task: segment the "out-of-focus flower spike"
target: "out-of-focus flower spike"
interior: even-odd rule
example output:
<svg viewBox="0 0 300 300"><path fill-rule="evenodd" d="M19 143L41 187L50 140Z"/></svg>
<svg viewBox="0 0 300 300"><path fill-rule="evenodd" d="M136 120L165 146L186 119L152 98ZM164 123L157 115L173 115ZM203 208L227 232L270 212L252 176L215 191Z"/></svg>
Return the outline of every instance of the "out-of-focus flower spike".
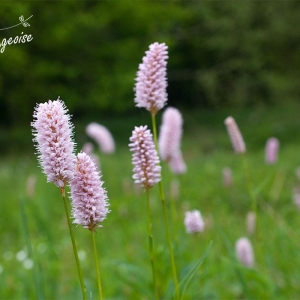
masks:
<svg viewBox="0 0 300 300"><path fill-rule="evenodd" d="M86 127L86 131L87 135L95 140L99 146L100 150L105 153L112 154L115 150L115 143L111 133L109 131L105 126L99 124L94 122L90 124Z"/></svg>
<svg viewBox="0 0 300 300"><path fill-rule="evenodd" d="M251 243L248 238L244 237L238 239L235 246L236 254L237 259L246 267L250 268L253 267L254 263L254 256L252 247Z"/></svg>
<svg viewBox="0 0 300 300"><path fill-rule="evenodd" d="M275 164L277 161L279 145L279 141L277 138L273 137L272 137L267 140L265 150L265 162L268 164Z"/></svg>
<svg viewBox="0 0 300 300"><path fill-rule="evenodd" d="M188 233L193 233L202 232L204 229L204 224L205 226L203 219L199 210L192 210L194 211L189 211L185 212L185 217L184 222L187 234Z"/></svg>
<svg viewBox="0 0 300 300"><path fill-rule="evenodd" d="M236 154L241 154L246 152L246 147L241 133L233 117L230 116L226 118L224 123L225 123L228 133L229 136L234 150Z"/></svg>

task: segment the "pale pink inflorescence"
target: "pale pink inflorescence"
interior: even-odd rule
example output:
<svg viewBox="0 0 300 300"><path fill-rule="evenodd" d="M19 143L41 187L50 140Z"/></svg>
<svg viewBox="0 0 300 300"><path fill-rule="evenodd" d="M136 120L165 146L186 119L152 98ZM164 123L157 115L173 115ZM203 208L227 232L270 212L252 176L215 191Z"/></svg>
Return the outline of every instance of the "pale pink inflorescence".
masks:
<svg viewBox="0 0 300 300"><path fill-rule="evenodd" d="M181 150L179 150L174 153L173 154L170 159L169 163L169 167L171 171L175 174L182 174L186 172L187 168L185 163L183 159Z"/></svg>
<svg viewBox="0 0 300 300"><path fill-rule="evenodd" d="M88 142L84 144L82 148L82 152L84 152L89 155L92 153L93 153L94 147L94 145L92 143Z"/></svg>
<svg viewBox="0 0 300 300"><path fill-rule="evenodd" d="M102 186L103 182L94 162L89 155L81 151L77 156L77 162L74 168L74 177L70 182L72 205L72 212L74 219L74 223L82 226L92 231L96 228L103 227L98 223L101 223L109 212L107 199L107 192Z"/></svg>
<svg viewBox="0 0 300 300"><path fill-rule="evenodd" d="M265 150L265 162L268 164L272 164L276 163L277 159L278 152L279 146L279 141L277 138L273 137L272 137L267 140Z"/></svg>
<svg viewBox="0 0 300 300"><path fill-rule="evenodd" d="M199 210L192 210L194 211L189 211L185 212L185 217L184 222L187 234L188 233L193 233L202 232L204 229L204 221Z"/></svg>
<svg viewBox="0 0 300 300"><path fill-rule="evenodd" d="M94 122L95 123L90 123L86 128L86 132L88 136L94 139L97 143L102 152L110 154L114 152L115 150L115 143L113 138L111 134L108 129L104 126Z"/></svg>
<svg viewBox="0 0 300 300"><path fill-rule="evenodd" d="M160 129L159 138L158 143L160 156L162 160L170 160L173 154L177 152L180 148L180 144L182 135L182 127L183 121L182 116L178 109L172 107L168 107L164 112L162 116L162 123Z"/></svg>
<svg viewBox="0 0 300 300"><path fill-rule="evenodd" d="M73 141L73 131L72 133L73 126L70 121L70 116L68 115L68 111L63 101L58 98L58 100L41 103L36 106L33 116L35 120L30 124L33 128L33 133L34 137L33 141L37 143L36 146L39 156L39 161L42 168L47 177L47 182L52 182L58 187L62 188L73 178L73 168L75 157L73 153L75 144Z"/></svg>
<svg viewBox="0 0 300 300"><path fill-rule="evenodd" d="M241 154L246 152L246 147L241 133L233 117L230 116L226 118L224 123L225 123L228 133L229 136L234 150L236 154Z"/></svg>
<svg viewBox="0 0 300 300"><path fill-rule="evenodd" d="M236 256L239 261L246 267L250 268L253 267L254 263L254 256L252 247L251 243L248 238L244 237L238 239L235 246Z"/></svg>
<svg viewBox="0 0 300 300"><path fill-rule="evenodd" d="M143 58L143 62L139 65L139 69L137 73L136 84L134 89L135 91L135 97L134 101L137 107L144 107L153 114L156 114L157 111L164 107L167 101L167 94L166 87L167 89L166 68L168 56L167 47L164 42L160 44L156 42L150 45L148 50Z"/></svg>
<svg viewBox="0 0 300 300"><path fill-rule="evenodd" d="M133 178L137 184L141 185L146 189L150 188L161 180L161 168L159 165L160 161L156 151L152 136L149 129L147 129L147 126L141 126L139 127L135 127L130 138L130 142L129 146L131 151L133 151L132 160L134 167L133 171L134 173Z"/></svg>

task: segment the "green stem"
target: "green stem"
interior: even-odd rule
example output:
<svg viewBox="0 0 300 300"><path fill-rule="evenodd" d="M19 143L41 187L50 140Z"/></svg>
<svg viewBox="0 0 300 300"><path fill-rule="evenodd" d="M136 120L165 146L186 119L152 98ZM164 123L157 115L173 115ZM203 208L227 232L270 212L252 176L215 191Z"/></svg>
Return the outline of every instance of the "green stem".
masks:
<svg viewBox="0 0 300 300"><path fill-rule="evenodd" d="M264 258L263 253L260 231L260 222L257 211L257 200L255 195L253 191L252 185L250 179L248 167L245 154L242 154L242 158L244 171L246 182L248 190L251 200L251 207L256 216L256 231L255 233L256 237L256 241L258 250L258 254L260 258L264 272L266 275L266 270Z"/></svg>
<svg viewBox="0 0 300 300"><path fill-rule="evenodd" d="M248 167L245 154L241 154L242 158L244 172L247 186L249 195L250 195L251 201L251 206L252 210L256 215L257 213L257 201L253 191L250 179Z"/></svg>
<svg viewBox="0 0 300 300"><path fill-rule="evenodd" d="M94 252L95 261L97 273L97 284L99 295L99 299L101 300L103 299L102 292L101 279L100 274L100 270L98 261L97 248L96 250L95 234L94 236L95 231L93 230L91 230L92 240Z"/></svg>
<svg viewBox="0 0 300 300"><path fill-rule="evenodd" d="M148 228L148 232L149 248L150 260L152 268L153 280L154 289L155 293L155 299L158 299L158 294L156 276L155 261L154 257L153 242L152 225L151 221L150 204L149 193L149 189L146 189L147 208L147 212Z"/></svg>
<svg viewBox="0 0 300 300"><path fill-rule="evenodd" d="M180 299L180 296L179 287L176 268L173 251L172 247L170 231L168 221L167 213L166 208L165 197L163 188L162 183L162 179L159 183L160 196L162 204L163 210L164 219L165 223L167 239L170 256L171 263L172 269L173 277L175 288L176 299ZM155 146L157 151L158 151L158 147L157 132L156 125L155 114L151 113L152 120L153 134Z"/></svg>
<svg viewBox="0 0 300 300"><path fill-rule="evenodd" d="M82 272L78 256L77 246L76 245L74 235L70 218L70 215L68 209L67 204L64 187L60 189L62 196L64 204L66 215L67 220L70 234L73 247L74 254L76 262L79 277L82 293L83 299L86 300L87 300L86 291L85 285L84 284Z"/></svg>

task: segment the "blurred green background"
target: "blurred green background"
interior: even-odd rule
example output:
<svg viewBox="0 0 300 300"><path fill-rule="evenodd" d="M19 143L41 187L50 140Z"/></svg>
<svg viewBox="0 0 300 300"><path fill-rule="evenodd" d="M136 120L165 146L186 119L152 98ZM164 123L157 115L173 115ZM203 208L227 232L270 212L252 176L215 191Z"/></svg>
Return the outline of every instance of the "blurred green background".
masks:
<svg viewBox="0 0 300 300"><path fill-rule="evenodd" d="M39 168L33 145L30 124L35 105L60 96L69 110L75 127L75 139L78 151L87 140L84 126L93 121L106 125L116 140L116 153L112 156L101 155L101 167L111 203L111 213L98 237L105 294L114 299L152 299L146 296L151 290L150 279L145 280L147 288L142 288L143 282L142 274L150 278L148 259L143 196L133 189L131 155L128 148L128 140L135 125L150 124L151 120L148 112L134 107L134 78L148 46L155 42L165 42L169 48L168 75L168 104L179 108L183 115L184 127L182 150L189 171L180 178L181 195L177 205L178 240L182 244L176 249L181 279L189 265L200 257L212 239L214 244L211 252L192 285L189 295L195 295L201 286L201 299L245 299L245 292L234 271L234 265L230 258L236 239L245 234L245 216L250 207L239 158L234 155L223 121L230 114L237 121L246 142L250 173L254 188L259 189L261 241L254 243L255 250L262 248L265 255L257 258L257 267L253 270L241 270L249 285L249 295L261 299L296 299L299 295L300 235L299 212L291 199L295 187L300 189L300 180L294 172L299 165L300 91L299 79L300 59L300 1L110 1L0 1L0 29L16 25L22 14L31 27L19 26L0 31L0 41L23 34L30 34L34 37L30 43L10 45L0 55L0 189L1 193L0 226L1 239L0 256L0 299L35 299L36 292L31 273L38 273L38 284L47 299L76 299L80 293L65 219L63 215L59 192L54 185L46 183L46 178ZM208 227L198 240L186 235L183 225L184 210L200 208ZM80 248L87 257L82 259L88 290L96 291L88 236L84 229L76 228ZM171 277L160 217L154 226L159 263L163 266L160 276L167 288ZM267 167L264 163L264 144L271 135L280 140L279 164ZM23 266L17 255L29 247L25 243L30 237L35 257L34 267ZM222 169L227 166L233 169L234 185L229 190L222 185ZM160 216L161 210L157 191L153 190L153 212ZM168 196L170 183L173 178L164 164L164 182ZM36 180L35 194L30 196L26 190L29 177ZM162 111L156 116L159 125Z"/></svg>
<svg viewBox="0 0 300 300"><path fill-rule="evenodd" d="M8 130L27 127L32 118L33 107L37 104L60 96L66 103L75 120L90 119L97 117L126 114L136 111L133 104L135 78L138 66L150 44L154 42L165 42L169 47L168 76L169 105L184 109L206 108L216 110L231 107L247 107L255 105L271 105L288 101L298 101L300 92L299 78L300 58L300 28L299 24L300 8L300 1L119 1L35 1L15 2L5 1L0 3L0 29L18 24L21 14L26 19L33 15L29 21L30 27L19 26L0 31L0 39L18 36L22 33L33 35L33 40L29 43L6 46L4 53L0 53L0 131L1 151L10 151L5 144ZM10 138L17 137L18 133L11 133Z"/></svg>

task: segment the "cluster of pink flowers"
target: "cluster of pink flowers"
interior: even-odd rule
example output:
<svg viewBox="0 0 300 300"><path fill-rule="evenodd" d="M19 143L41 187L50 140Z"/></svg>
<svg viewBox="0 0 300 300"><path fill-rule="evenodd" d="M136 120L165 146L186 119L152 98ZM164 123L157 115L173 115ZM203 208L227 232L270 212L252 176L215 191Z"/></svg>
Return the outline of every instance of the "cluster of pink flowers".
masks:
<svg viewBox="0 0 300 300"><path fill-rule="evenodd" d="M141 126L139 127L135 127L130 138L130 142L129 146L131 151L133 151L132 160L134 167L133 171L134 173L133 178L135 181L135 183L142 185L146 189L150 188L161 180L161 168L158 163L160 163L150 131L146 126Z"/></svg>
<svg viewBox="0 0 300 300"><path fill-rule="evenodd" d="M279 145L279 141L277 138L273 137L272 137L267 140L265 150L265 160L267 164L272 164L276 163L278 154Z"/></svg>
<svg viewBox="0 0 300 300"><path fill-rule="evenodd" d="M162 118L162 124L160 128L159 141L158 140L160 155L162 159L168 161L171 171L177 174L186 172L186 165L183 159L182 154L180 148L181 139L182 135L182 127L183 121L182 116L178 109L172 107L168 107L164 112Z"/></svg>
<svg viewBox="0 0 300 300"><path fill-rule="evenodd" d="M189 211L185 212L185 217L184 222L186 229L187 233L193 233L202 232L204 229L204 221L199 210L192 210L194 211Z"/></svg>
<svg viewBox="0 0 300 300"><path fill-rule="evenodd" d="M106 192L102 186L103 182L100 179L100 175L96 170L96 166L92 159L85 153L79 153L77 159L74 153L74 143L72 139L73 135L73 126L70 121L70 117L63 101L59 99L54 101L49 100L48 102L39 104L36 107L33 116L35 119L32 123L34 139L38 152L40 164L47 177L48 182L52 182L62 189L69 183L71 187L71 194L73 210L74 223L80 224L84 227L93 230L97 227L99 227L98 223L102 222L108 212L107 205L108 207Z"/></svg>
<svg viewBox="0 0 300 300"><path fill-rule="evenodd" d="M111 134L108 129L104 126L94 122L95 123L90 123L86 128L86 132L88 136L94 139L97 143L102 152L107 153L109 154L114 152L115 150L115 143L113 138Z"/></svg>
<svg viewBox="0 0 300 300"><path fill-rule="evenodd" d="M137 74L135 89L135 97L134 101L137 107L144 107L153 114L156 114L158 110L164 107L167 101L167 94L166 90L167 86L166 72L166 68L168 56L167 47L164 43L160 44L156 42L156 43L150 45L148 51L146 51L146 56L143 57L143 63L139 65L139 70Z"/></svg>
<svg viewBox="0 0 300 300"><path fill-rule="evenodd" d="M246 267L250 268L253 267L254 263L254 256L252 247L251 243L248 238L244 237L238 239L235 246L236 254L237 259Z"/></svg>
<svg viewBox="0 0 300 300"><path fill-rule="evenodd" d="M48 102L39 104L36 107L33 116L36 119L30 124L33 128L34 142L36 142L36 146L39 156L39 161L42 168L47 177L48 182L52 182L57 186L61 188L65 186L73 178L73 168L75 156L74 153L74 148L75 144L72 139L73 135L73 126L70 121L70 117L67 113L68 111L63 101L58 98L58 100L54 101L49 100Z"/></svg>
<svg viewBox="0 0 300 300"><path fill-rule="evenodd" d="M245 153L246 151L246 147L241 133L234 119L230 116L225 119L225 124L235 153L240 154Z"/></svg>
<svg viewBox="0 0 300 300"><path fill-rule="evenodd" d="M90 156L83 152L82 152L77 155L77 162L74 167L74 176L70 183L72 203L73 208L72 210L74 218L74 223L81 224L84 228L88 228L91 231L101 226L97 224L101 222L106 218L108 211L109 213L106 190L102 187L103 181L99 178L101 177L95 165Z"/></svg>

